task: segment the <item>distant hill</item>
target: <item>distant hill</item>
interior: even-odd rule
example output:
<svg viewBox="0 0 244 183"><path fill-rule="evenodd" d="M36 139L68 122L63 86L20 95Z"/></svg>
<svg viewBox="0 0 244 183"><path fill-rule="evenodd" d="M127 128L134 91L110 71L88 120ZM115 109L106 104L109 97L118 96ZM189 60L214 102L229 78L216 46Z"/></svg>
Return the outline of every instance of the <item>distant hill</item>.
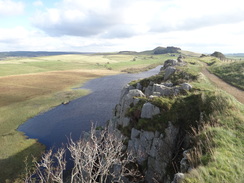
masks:
<svg viewBox="0 0 244 183"><path fill-rule="evenodd" d="M89 54L85 52L56 52L40 51L12 51L10 52L0 52L0 59L6 58L9 57L32 57L49 56L57 55L74 54Z"/></svg>
<svg viewBox="0 0 244 183"><path fill-rule="evenodd" d="M179 51L182 49L175 47L172 46L168 47L164 48L166 47L158 47L154 49L154 54L159 54L174 53L181 53Z"/></svg>
<svg viewBox="0 0 244 183"><path fill-rule="evenodd" d="M226 56L231 57L244 57L244 53L233 53L229 54L225 54Z"/></svg>
<svg viewBox="0 0 244 183"><path fill-rule="evenodd" d="M239 59L243 59L244 57L244 53L229 53L224 55L226 55L226 57L230 58Z"/></svg>
<svg viewBox="0 0 244 183"><path fill-rule="evenodd" d="M222 60L226 59L225 55L223 53L216 51L209 56L213 56L219 58L221 60Z"/></svg>
<svg viewBox="0 0 244 183"><path fill-rule="evenodd" d="M180 53L181 49L176 47L171 46L165 47L163 47L159 46L152 50L148 50L140 52L130 51L120 51L119 54L131 54L146 55L153 55L160 54L175 53Z"/></svg>
<svg viewBox="0 0 244 183"><path fill-rule="evenodd" d="M138 54L138 52L134 51L121 51L117 54L122 54L131 55Z"/></svg>

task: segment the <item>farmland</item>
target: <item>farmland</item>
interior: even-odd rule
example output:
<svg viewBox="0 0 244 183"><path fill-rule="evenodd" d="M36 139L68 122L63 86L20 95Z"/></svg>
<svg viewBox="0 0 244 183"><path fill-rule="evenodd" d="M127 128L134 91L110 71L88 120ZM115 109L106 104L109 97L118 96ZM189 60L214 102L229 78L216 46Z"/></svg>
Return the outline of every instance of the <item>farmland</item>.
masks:
<svg viewBox="0 0 244 183"><path fill-rule="evenodd" d="M3 179L12 177L13 178L20 174L24 167L24 158L28 155L38 157L44 149L43 145L39 144L35 139L28 139L21 133L16 130L20 124L24 123L28 119L35 116L40 113L48 110L53 107L85 95L91 92L86 90L72 90L72 88L80 86L85 82L91 79L107 75L111 75L121 73L121 70L132 68L144 68L153 64L160 64L166 59L171 57L169 55L151 56L142 55L138 56L132 55L106 54L104 55L63 55L27 58L13 58L2 60L0 62L0 142L1 146L0 151L0 177Z"/></svg>

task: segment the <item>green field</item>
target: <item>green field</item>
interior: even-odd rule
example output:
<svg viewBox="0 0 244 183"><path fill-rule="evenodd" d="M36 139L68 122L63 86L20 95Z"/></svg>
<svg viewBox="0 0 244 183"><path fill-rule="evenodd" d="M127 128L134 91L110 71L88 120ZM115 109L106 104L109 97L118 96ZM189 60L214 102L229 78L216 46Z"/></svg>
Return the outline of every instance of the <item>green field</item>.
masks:
<svg viewBox="0 0 244 183"><path fill-rule="evenodd" d="M119 54L115 55L109 55L68 55L54 56L44 57L24 58L12 59L0 61L0 76L17 75L21 74L36 73L52 71L59 71L79 69L90 69L88 70L97 69L103 69L119 71L129 68L134 67L139 67L141 68L150 65L150 64L161 63L168 58L175 58L168 55L158 55L154 56L142 55L123 55Z"/></svg>
<svg viewBox="0 0 244 183"><path fill-rule="evenodd" d="M23 173L25 165L23 164L24 158L28 155L38 157L45 148L34 139L28 139L21 133L16 130L18 126L30 118L53 107L90 93L89 91L81 90L72 90L73 87L80 86L86 81L95 78L107 75L117 74L129 68L139 68L143 69L153 64L162 64L164 60L171 57L167 55L154 56L142 55L137 55L105 54L103 55L66 55L42 57L24 58L13 58L0 61L0 145L0 182L11 182L16 178L21 178L20 174ZM16 179L17 183L21 179Z"/></svg>
<svg viewBox="0 0 244 183"><path fill-rule="evenodd" d="M230 84L231 84L243 90L244 90L244 61L233 61L235 62L216 64L210 67L210 71L224 80Z"/></svg>

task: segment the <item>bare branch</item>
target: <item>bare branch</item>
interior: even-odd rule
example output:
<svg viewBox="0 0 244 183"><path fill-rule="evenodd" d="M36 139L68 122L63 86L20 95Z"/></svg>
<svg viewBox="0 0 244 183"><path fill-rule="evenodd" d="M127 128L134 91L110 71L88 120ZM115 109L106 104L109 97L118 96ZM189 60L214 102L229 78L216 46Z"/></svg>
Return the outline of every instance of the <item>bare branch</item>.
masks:
<svg viewBox="0 0 244 183"><path fill-rule="evenodd" d="M136 165L132 168L131 164L135 164L136 161L132 154L125 151L123 151L123 137L120 135L114 133L105 128L104 130L98 131L96 130L95 126L92 126L89 136L81 139L75 142L70 137L67 147L71 155L74 165L71 172L70 178L70 182L73 183L84 182L88 183L107 182L121 182L129 176L134 177L139 176ZM35 179L39 182L47 183L52 182L63 183L64 181L63 173L66 167L65 153L65 149L61 148L55 153L51 150L45 153L42 157L41 162L35 162ZM30 183L33 179L32 176L26 176L26 182Z"/></svg>

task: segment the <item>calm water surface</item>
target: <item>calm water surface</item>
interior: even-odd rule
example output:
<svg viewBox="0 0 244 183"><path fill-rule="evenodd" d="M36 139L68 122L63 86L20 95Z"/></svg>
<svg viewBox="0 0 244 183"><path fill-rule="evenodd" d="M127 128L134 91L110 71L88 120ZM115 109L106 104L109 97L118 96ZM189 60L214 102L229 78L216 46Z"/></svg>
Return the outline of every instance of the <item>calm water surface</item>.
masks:
<svg viewBox="0 0 244 183"><path fill-rule="evenodd" d="M89 131L91 125L91 121L95 122L99 125L104 125L111 117L112 111L115 106L119 101L120 93L122 88L130 81L151 76L157 74L159 71L161 66L159 66L154 69L144 72L136 74L123 74L111 76L107 76L100 78L94 79L86 83L81 89L88 89L92 91L91 94L72 101L65 105L61 105L54 108L49 111L30 119L18 128L18 130L24 132L28 137L37 139L48 148L50 148L54 146L57 147L67 143L67 137L71 137L75 140L79 138L82 131Z"/></svg>

